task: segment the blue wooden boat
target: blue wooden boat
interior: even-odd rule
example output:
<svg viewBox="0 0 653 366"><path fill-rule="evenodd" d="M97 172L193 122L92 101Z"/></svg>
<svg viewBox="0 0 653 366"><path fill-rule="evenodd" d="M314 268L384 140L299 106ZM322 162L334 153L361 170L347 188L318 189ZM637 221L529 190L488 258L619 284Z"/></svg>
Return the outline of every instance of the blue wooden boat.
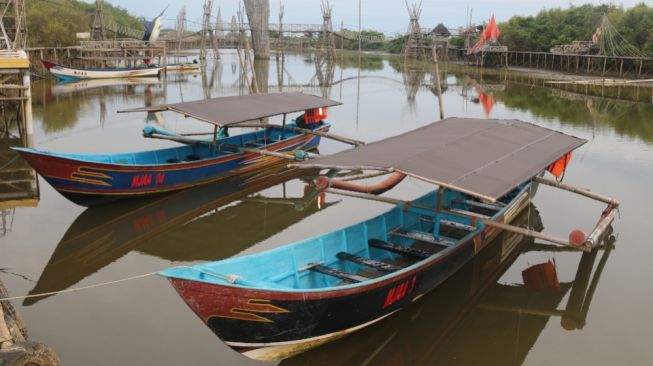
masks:
<svg viewBox="0 0 653 366"><path fill-rule="evenodd" d="M439 285L477 254L503 229L533 236L542 235L533 231L508 225L531 201L545 168L586 141L519 121L476 120L452 118L408 133L298 165L308 167L349 169L360 168L392 171L439 184L436 190L412 201L335 191L330 192L391 203L395 206L386 213L354 225L264 252L190 267L172 268L161 272L190 307L227 345L249 357L260 360L278 360L353 332L388 317ZM500 136L502 140L494 144L479 144L493 136ZM609 220L614 207L610 205L600 221ZM600 223L590 237L600 238L603 233ZM468 155L455 157L462 150L468 150ZM498 170L502 179L496 179Z"/></svg>
<svg viewBox="0 0 653 366"><path fill-rule="evenodd" d="M264 168L285 159L292 160L295 153L315 149L331 126L322 119L299 126L293 122L282 125L256 124L263 129L228 137L218 137L218 127L240 126L239 122L254 120L275 115L326 107L341 104L330 100L299 93L290 93L221 98L153 107L158 111L169 110L212 123L216 126L211 140L200 141L180 136L169 136L150 129L148 136L169 139L185 143L178 147L139 152L114 154L72 154L44 151L28 148L15 148L28 163L50 184L65 197L78 204L90 206L129 197L137 197L179 190L214 181L229 176L247 174ZM146 108L137 111L150 111Z"/></svg>

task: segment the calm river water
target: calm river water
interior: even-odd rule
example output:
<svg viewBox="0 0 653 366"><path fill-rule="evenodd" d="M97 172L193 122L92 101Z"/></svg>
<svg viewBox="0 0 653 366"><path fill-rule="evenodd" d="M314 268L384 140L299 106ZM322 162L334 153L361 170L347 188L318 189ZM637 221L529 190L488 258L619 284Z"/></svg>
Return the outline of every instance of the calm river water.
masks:
<svg viewBox="0 0 653 366"><path fill-rule="evenodd" d="M653 270L648 259L653 250L645 221L653 214L649 190L653 182L653 106L650 88L608 89L577 87L552 88L527 74L441 64L444 116L517 118L590 140L575 153L564 180L622 200L621 217L615 221L611 248L586 257L576 252L553 251L530 240L504 235L446 283L405 310L362 331L282 362L288 365L435 365L646 365L653 361L653 294L650 282ZM13 296L71 289L158 271L170 267L220 259L273 247L363 220L388 209L387 205L329 195L323 205L303 198L305 183L300 178L236 192L223 186L206 187L146 202L127 202L90 210L70 203L39 178L40 198L37 207L3 207L0 234L0 278ZM67 365L247 365L258 364L228 349L190 310L164 278L150 277L87 290L13 302L27 322L31 339L51 346ZM226 52L220 62L211 62L203 73L170 75L165 85L154 80L114 81L56 85L51 79L34 83L35 146L40 149L80 153L136 151L174 145L165 141L144 139L140 132L147 123L158 123L176 132L207 131L209 126L174 115L116 114L120 109L246 93L235 54ZM269 92L299 90L340 100L345 105L329 109L332 132L372 142L440 119L431 65L402 68L397 58L344 56L333 69L317 66L309 55L288 54L284 62L257 63L258 84ZM604 206L548 187L541 187L530 210L521 218L523 224L541 228L547 233L563 237L574 228L590 229ZM553 263L561 288L557 291L535 291L544 284L533 279L534 265ZM392 196L415 197L429 189L427 185L409 179ZM321 153L332 153L348 146L323 139Z"/></svg>

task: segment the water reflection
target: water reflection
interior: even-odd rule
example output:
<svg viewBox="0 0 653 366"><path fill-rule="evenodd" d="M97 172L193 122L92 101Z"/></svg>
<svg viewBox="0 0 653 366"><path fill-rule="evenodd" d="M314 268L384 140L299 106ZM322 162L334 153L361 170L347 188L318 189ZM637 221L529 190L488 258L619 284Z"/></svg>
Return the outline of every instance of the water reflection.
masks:
<svg viewBox="0 0 653 366"><path fill-rule="evenodd" d="M541 78L514 72L496 72L440 63L446 116L518 118L555 126L560 122L568 133L584 135L596 130L597 142L583 153L588 157L572 179L583 181L581 175L598 179L606 191L622 197L631 214L618 223L622 239L630 244L610 264L621 272L603 280L591 313L587 316L598 277L586 276L591 262L598 268L606 265L608 252L599 252L594 259L585 255L575 277L578 254L562 254L558 264L562 280L559 292L536 294L519 277L532 256L543 247L522 239L507 237L484 250L483 254L445 284L404 311L358 333L289 360L287 364L408 364L415 363L520 364L533 346L528 360L536 364L552 358L578 363L588 359L619 359L630 355L631 348L616 348L590 355L578 355L577 347L588 347L598 337L634 324L628 344L639 349L648 328L637 317L647 309L640 268L646 268L645 228L631 218L646 217L645 169L650 160L633 162L629 155L648 158L653 136L651 88L609 88L547 85ZM170 261L218 260L265 240L250 252L290 242L311 234L368 218L384 208L346 200L326 212L319 212L314 201L304 199L296 181L287 185L290 193L282 196L280 186L257 194L258 189L217 188L189 196L180 195L84 211L77 217L76 208L49 189L43 191L42 210L2 210L4 267L14 267L21 273L40 280L37 285L10 280L6 282L15 294L33 293L113 280L121 273L138 273L171 266ZM55 342L71 364L115 364L115 351L98 344L95 329L115 341L125 358L142 363L210 364L220 360L230 364L247 364L206 333L204 325L189 318L185 306L163 281L154 280L104 288L87 296L57 296L56 301L44 301L24 312L47 343ZM404 132L433 119L437 112L432 64L426 63L405 70L398 58L342 52L331 69L318 67L311 55L288 53L269 66L268 92L301 91L344 101L345 105L333 110L334 132L370 141ZM116 123L108 123L97 132L98 118L103 107L111 119L114 109L248 93L235 52L225 51L221 61L209 60L199 74L170 74L163 85L131 85L117 85L67 91L47 81L34 82L33 94L37 147L61 151L132 151L165 146L162 141L147 140L145 148L141 137L142 115L114 115ZM548 232L567 232L565 224L582 218L565 197L540 196ZM161 325L161 319L173 319L174 328L183 332L189 352L179 357L178 342ZM622 292L637 300L630 305L614 300L625 320L610 319L613 294ZM168 128L198 130L206 125L166 116ZM567 328L582 328L586 320L596 326L568 336L557 321ZM481 104L481 92L493 97L495 104L486 111ZM85 322L69 321L81 313L95 322L89 330ZM325 140L322 147L329 152L345 148ZM614 160L615 146L625 153L623 162ZM410 99L417 113L401 113ZM564 347L547 342L566 335ZM641 139L649 144L633 144L622 137ZM361 126L354 127L359 107ZM605 174L619 163L618 173ZM148 296L128 296L141 292L144 287ZM71 133L47 136L63 129ZM600 312L604 324L595 324ZM295 205L306 205L306 209L297 211ZM143 321L132 321L134 316L143 317Z"/></svg>
<svg viewBox="0 0 653 366"><path fill-rule="evenodd" d="M38 205L40 195L37 177L35 172L25 161L20 158L16 152L9 148L13 146L24 146L21 139L13 136L9 136L4 138L0 139L0 238L4 237L12 230L14 222L16 208L21 207L34 207Z"/></svg>
<svg viewBox="0 0 653 366"><path fill-rule="evenodd" d="M171 261L213 261L231 256L277 233L322 209L334 204L324 204L316 191L307 189L302 197L273 197L254 193L300 176L301 172L294 169L285 169L282 163L264 172L257 172L251 177L228 179L157 198L86 209L70 226L59 243L30 294L46 293L66 289L134 250ZM25 299L24 305L32 305L46 297Z"/></svg>
<svg viewBox="0 0 653 366"><path fill-rule="evenodd" d="M472 102L480 104L483 108L486 117L490 117L493 108L496 103L496 100L492 92L489 92L489 85L482 85L472 78L467 75L466 80L467 85L473 87L477 94L477 97L472 97ZM506 85L499 85L502 86L504 90Z"/></svg>
<svg viewBox="0 0 653 366"><path fill-rule="evenodd" d="M471 78L478 80L481 90L486 93L490 91L495 100L510 109L528 112L539 118L558 120L563 124L580 127L586 126L596 130L612 129L619 135L642 139L647 142L653 142L653 126L650 122L650 117L653 113L653 91L649 88L632 87L612 88L600 88L587 86L546 84L544 79L517 73L487 73L479 74L477 70L467 70ZM464 71L457 67L448 66L455 76ZM504 87L488 90L487 84Z"/></svg>
<svg viewBox="0 0 653 366"><path fill-rule="evenodd" d="M120 104L129 100L142 100L144 104L151 103L158 103L165 99L165 86L156 78L137 78L133 79L105 79L55 83L51 80L41 82L33 84L33 114L35 119L41 121L41 128L48 134L59 132L71 129L79 122L83 105L87 104L89 100L94 100L98 103L100 125L103 125L108 115L109 106Z"/></svg>
<svg viewBox="0 0 653 366"><path fill-rule="evenodd" d="M404 310L355 334L284 361L282 365L302 365L306 364L333 365L371 364L378 365L420 365L445 364L478 365L491 362L500 365L521 365L551 317L561 317L563 326L567 329L582 328L588 313L592 296L611 250L614 239L607 245L599 265L592 276L593 266L598 252L582 255L575 279L568 282L559 282L554 263L546 262L525 268L522 272L524 283L518 284L498 282L503 274L521 257L532 251L549 251L552 247L534 243L533 239L510 233L503 233L441 286ZM536 209L532 206L514 221L518 224L530 223L537 230L542 230L542 222ZM565 310L558 310L562 299L570 294Z"/></svg>

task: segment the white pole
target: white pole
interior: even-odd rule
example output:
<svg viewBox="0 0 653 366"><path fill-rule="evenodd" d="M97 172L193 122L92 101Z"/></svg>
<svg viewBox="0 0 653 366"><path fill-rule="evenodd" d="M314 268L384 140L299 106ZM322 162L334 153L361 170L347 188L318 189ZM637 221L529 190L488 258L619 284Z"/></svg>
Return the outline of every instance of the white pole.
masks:
<svg viewBox="0 0 653 366"><path fill-rule="evenodd" d="M359 14L359 22L358 27L359 35L359 40L358 51L361 52L362 48L362 33L361 23L362 25L361 18L362 17L361 12L362 7L361 4L362 0L359 0L359 10L358 8Z"/></svg>
<svg viewBox="0 0 653 366"><path fill-rule="evenodd" d="M29 147L31 147L33 143L33 136L34 132L33 127L32 102L31 93L31 88L30 73L29 69L24 71L23 78L23 86L25 87L24 94L26 98L24 112L25 126L27 145Z"/></svg>

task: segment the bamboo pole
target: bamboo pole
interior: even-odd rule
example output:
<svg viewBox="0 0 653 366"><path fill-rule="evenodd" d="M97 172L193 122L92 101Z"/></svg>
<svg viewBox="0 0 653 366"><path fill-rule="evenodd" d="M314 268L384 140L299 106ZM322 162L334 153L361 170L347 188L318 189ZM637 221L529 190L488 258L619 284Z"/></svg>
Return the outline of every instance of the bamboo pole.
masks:
<svg viewBox="0 0 653 366"><path fill-rule="evenodd" d="M262 124L237 124L231 125L228 127L237 128L271 128L284 130L284 129L307 134L315 135L356 146L363 145L365 144L365 142L325 132L306 129L301 128L293 126L282 126L270 124ZM209 135L213 132L201 132L199 133L186 133L180 136L196 136Z"/></svg>
<svg viewBox="0 0 653 366"><path fill-rule="evenodd" d="M247 55L248 55L247 60L250 68L252 72L252 85L253 93L258 95L259 91L258 83L255 70L250 53L251 49L250 48L249 42L246 36L245 37L245 44Z"/></svg>
<svg viewBox="0 0 653 366"><path fill-rule="evenodd" d="M271 151L267 150L251 148L236 145L224 144L219 144L218 146L236 149L247 152L263 155L281 158L296 161L297 159L292 155L285 154ZM168 136L156 134L149 135L145 135L143 137L160 139L172 141L189 144L199 143L204 144L212 144L212 142L192 139L181 136Z"/></svg>
<svg viewBox="0 0 653 366"><path fill-rule="evenodd" d="M237 48L237 51L239 59L239 63L242 71L243 77L248 86L250 93L253 93L253 87L251 82L250 82L246 67L245 68L245 63L241 52L240 41L239 44Z"/></svg>
<svg viewBox="0 0 653 366"><path fill-rule="evenodd" d="M612 206L617 207L621 204L619 201L590 191L589 189L574 186L562 183L544 178L540 177L534 177L533 180L538 183L551 186L560 189L564 190L581 195L598 201L606 203Z"/></svg>
<svg viewBox="0 0 653 366"><path fill-rule="evenodd" d="M292 155L285 154L271 151L267 150L251 148L236 145L222 144L220 146L237 149L247 152L252 153L268 156L276 157L284 159L296 161L297 159Z"/></svg>
<svg viewBox="0 0 653 366"><path fill-rule="evenodd" d="M607 229L615 218L618 211L615 206L611 205L608 207L608 211L603 214L599 222L594 229L587 238L585 242L585 245L593 249L598 246L603 236Z"/></svg>
<svg viewBox="0 0 653 366"><path fill-rule="evenodd" d="M436 88L438 96L439 110L440 120L444 119L444 114L442 97L441 84L438 62L437 51L435 46L433 46L432 51L433 55L433 59L435 63L436 82L437 84Z"/></svg>
<svg viewBox="0 0 653 366"><path fill-rule="evenodd" d="M592 249L585 246L577 247L571 244L569 240L555 237L538 232L531 229L527 229L507 224L497 222L474 215L466 215L451 212L451 214L473 218L474 218L480 221L486 226L492 227L506 231L531 237L547 241L554 244L576 248L583 251L589 251ZM382 202L396 205L411 206L436 212L438 211L432 207L431 207L407 201L381 196L377 196L364 193L351 192L333 189L326 189L325 192L346 196Z"/></svg>
<svg viewBox="0 0 653 366"><path fill-rule="evenodd" d="M270 124L235 124L230 126L236 128L240 127L247 128L266 127L278 129L284 129L307 134L315 135L331 139L356 146L364 145L366 143L363 141L357 140L334 134L320 131L316 131L308 129L298 127L294 126L282 126Z"/></svg>

